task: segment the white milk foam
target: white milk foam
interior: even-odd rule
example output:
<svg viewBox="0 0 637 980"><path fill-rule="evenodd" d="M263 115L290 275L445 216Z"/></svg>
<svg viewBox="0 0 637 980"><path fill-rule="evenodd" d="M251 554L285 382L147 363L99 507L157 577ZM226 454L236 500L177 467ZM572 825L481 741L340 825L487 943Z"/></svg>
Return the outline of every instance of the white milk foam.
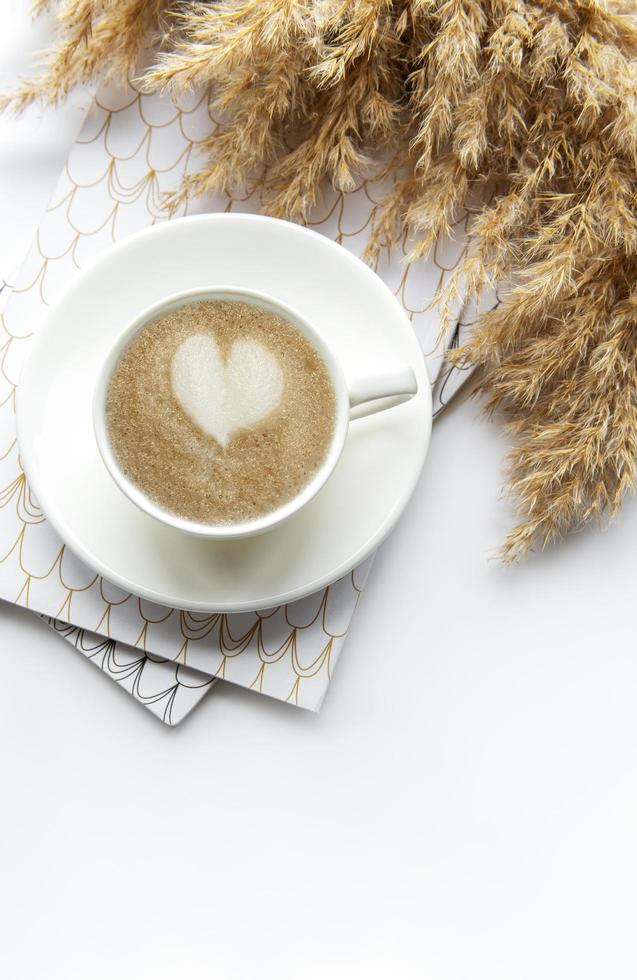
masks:
<svg viewBox="0 0 637 980"><path fill-rule="evenodd" d="M295 326L272 312L238 301L200 301L186 304L149 322L125 349L113 373L107 396L108 435L118 462L131 481L152 500L170 512L198 522L224 524L253 520L275 510L305 487L328 454L335 425L336 396L329 372L320 354Z"/></svg>
<svg viewBox="0 0 637 980"><path fill-rule="evenodd" d="M283 389L283 372L276 356L254 339L236 340L224 365L216 340L209 335L196 334L186 339L174 353L171 368L172 390L181 407L199 428L225 448L234 434L263 420L280 405Z"/></svg>

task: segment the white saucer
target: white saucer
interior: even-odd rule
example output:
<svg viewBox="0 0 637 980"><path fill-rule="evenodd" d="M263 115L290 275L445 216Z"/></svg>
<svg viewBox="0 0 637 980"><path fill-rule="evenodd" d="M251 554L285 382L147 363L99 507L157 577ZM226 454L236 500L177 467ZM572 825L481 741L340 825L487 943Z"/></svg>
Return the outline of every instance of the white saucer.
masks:
<svg viewBox="0 0 637 980"><path fill-rule="evenodd" d="M52 310L34 342L18 388L17 423L21 460L38 501L63 540L86 562L122 588L159 603L193 610L234 612L266 608L304 596L342 576L372 552L394 526L413 491L424 461L431 430L431 397L424 359L406 314L390 290L368 267L338 244L301 226L260 216L214 213L173 220L135 234L113 247L86 268ZM138 312L170 293L215 284L253 288L277 297L298 310L320 331L341 361L348 380L397 362L411 363L419 383L418 395L399 407L353 422L342 457L328 483L308 505L279 527L253 538L223 543L199 539L174 530L140 511L114 484L97 451L90 413L97 373L114 338Z"/></svg>

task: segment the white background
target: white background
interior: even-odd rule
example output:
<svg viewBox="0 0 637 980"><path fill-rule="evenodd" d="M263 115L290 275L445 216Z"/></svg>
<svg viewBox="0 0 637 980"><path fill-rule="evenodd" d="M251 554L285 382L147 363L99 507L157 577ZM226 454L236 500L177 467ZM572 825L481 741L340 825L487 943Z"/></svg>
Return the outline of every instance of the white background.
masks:
<svg viewBox="0 0 637 980"><path fill-rule="evenodd" d="M633 500L609 532L588 531L512 570L501 567L493 555L513 517L501 494L505 439L470 400L454 405L436 425L425 476L403 521L377 558L326 702L317 716L223 684L177 730L165 728L30 613L0 604L0 974L8 980L97 980L158 978L408 980L634 979L637 969L637 638L635 626L637 507ZM0 273L8 277L32 233L81 119L75 109L0 123ZM35 30L10 0L1 0L0 81L12 79L47 33L44 25ZM398 658L402 681L389 669Z"/></svg>

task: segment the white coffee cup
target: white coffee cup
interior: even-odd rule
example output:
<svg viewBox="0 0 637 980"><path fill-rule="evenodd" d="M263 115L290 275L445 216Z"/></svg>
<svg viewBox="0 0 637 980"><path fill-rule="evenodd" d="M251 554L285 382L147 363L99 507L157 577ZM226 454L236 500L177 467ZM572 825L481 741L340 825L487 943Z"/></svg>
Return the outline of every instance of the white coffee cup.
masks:
<svg viewBox="0 0 637 980"><path fill-rule="evenodd" d="M110 475L125 495L143 511L166 524L188 533L211 539L242 538L262 533L290 517L314 497L330 477L342 453L350 421L393 407L417 394L417 380L410 365L396 366L378 373L365 375L353 381L347 382L342 368L332 351L319 334L298 312L282 302L256 290L221 286L195 289L173 294L143 311L120 334L111 348L98 377L93 402L93 423L98 449ZM248 521L223 524L204 523L178 516L152 501L123 471L116 459L109 440L106 410L108 388L119 359L134 338L151 320L189 303L205 300L244 302L278 315L290 322L314 347L323 359L333 384L336 398L336 412L334 430L330 447L321 465L312 478L292 499L262 517Z"/></svg>

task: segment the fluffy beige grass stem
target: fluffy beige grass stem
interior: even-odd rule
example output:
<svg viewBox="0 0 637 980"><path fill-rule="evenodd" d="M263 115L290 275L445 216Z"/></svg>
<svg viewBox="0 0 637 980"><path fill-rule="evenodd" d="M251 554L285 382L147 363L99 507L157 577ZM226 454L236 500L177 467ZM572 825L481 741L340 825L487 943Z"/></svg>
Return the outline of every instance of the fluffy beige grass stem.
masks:
<svg viewBox="0 0 637 980"><path fill-rule="evenodd" d="M514 444L509 457L510 486L519 504L520 522L502 548L507 561L594 518L615 514L626 491L634 489L637 448L637 28L634 4L588 0L227 0L207 3L159 0L66 0L58 4L59 41L44 57L42 77L19 87L5 102L18 110L37 97L50 103L99 73L116 77L140 72L140 56L149 45L157 54L141 80L147 90L177 93L195 86L206 88L223 125L207 145L208 164L185 182L180 195L261 185L265 207L272 213L302 220L316 203L325 181L346 191L364 174L395 169L396 183L378 216L369 245L370 256L408 234L414 242L410 259L417 262L446 233L482 183L495 188L475 210L472 230L474 243L450 290L466 279L473 294L489 283L507 284L500 307L482 317L473 339L455 357L480 367L488 408L507 414Z"/></svg>

